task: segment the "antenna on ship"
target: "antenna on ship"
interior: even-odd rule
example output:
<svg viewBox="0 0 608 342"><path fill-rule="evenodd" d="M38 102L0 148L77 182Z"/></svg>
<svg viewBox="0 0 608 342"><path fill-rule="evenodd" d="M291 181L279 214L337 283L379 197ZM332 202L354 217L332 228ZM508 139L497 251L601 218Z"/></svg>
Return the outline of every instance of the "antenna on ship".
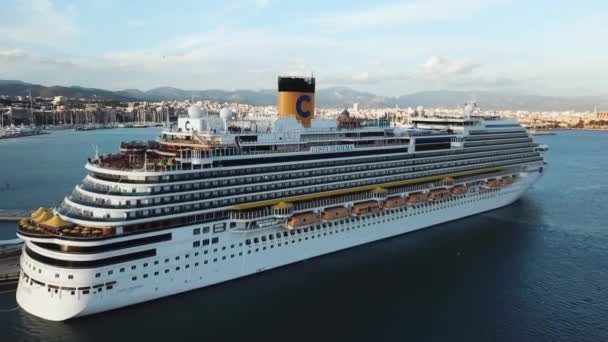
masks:
<svg viewBox="0 0 608 342"><path fill-rule="evenodd" d="M166 126L169 130L170 128L170 116L169 118L170 112L169 107L167 107L166 122Z"/></svg>
<svg viewBox="0 0 608 342"><path fill-rule="evenodd" d="M143 170L144 172L147 171L147 148L144 152L144 161Z"/></svg>
<svg viewBox="0 0 608 342"><path fill-rule="evenodd" d="M94 160L98 160L99 159L98 146L99 145L92 145L93 148L95 153L94 156Z"/></svg>
<svg viewBox="0 0 608 342"><path fill-rule="evenodd" d="M33 102L31 93L31 89L28 89L29 96L30 102L30 113L32 118L32 122L35 126L35 121L33 111Z"/></svg>

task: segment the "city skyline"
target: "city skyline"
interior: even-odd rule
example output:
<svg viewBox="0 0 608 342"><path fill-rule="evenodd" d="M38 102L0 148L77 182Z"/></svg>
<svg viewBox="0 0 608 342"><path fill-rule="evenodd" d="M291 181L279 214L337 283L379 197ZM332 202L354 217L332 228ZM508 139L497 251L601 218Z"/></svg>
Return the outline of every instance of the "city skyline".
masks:
<svg viewBox="0 0 608 342"><path fill-rule="evenodd" d="M118 90L130 88L149 89L163 85L189 89L273 89L278 74L315 75L322 87L341 86L391 96L418 91L443 89L504 91L549 95L604 95L608 84L608 71L603 57L606 47L597 44L608 29L602 24L608 17L608 6L598 1L589 1L575 6L564 1L539 1L531 4L521 1L485 1L471 0L452 2L443 0L392 2L382 1L371 4L350 4L344 1L328 3L317 1L308 2L305 7L269 0L233 1L225 3L201 2L164 3L155 1L138 3L32 0L23 2L9 1L0 15L0 79L16 79L47 85L77 85Z"/></svg>

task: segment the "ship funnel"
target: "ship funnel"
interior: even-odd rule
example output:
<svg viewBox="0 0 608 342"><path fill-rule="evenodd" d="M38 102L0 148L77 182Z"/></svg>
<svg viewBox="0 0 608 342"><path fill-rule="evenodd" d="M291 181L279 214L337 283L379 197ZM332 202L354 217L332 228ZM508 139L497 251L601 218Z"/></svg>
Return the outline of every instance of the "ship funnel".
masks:
<svg viewBox="0 0 608 342"><path fill-rule="evenodd" d="M315 78L291 77L278 77L278 96L277 109L279 116L286 117L292 116L305 127L309 128L314 115L315 105Z"/></svg>

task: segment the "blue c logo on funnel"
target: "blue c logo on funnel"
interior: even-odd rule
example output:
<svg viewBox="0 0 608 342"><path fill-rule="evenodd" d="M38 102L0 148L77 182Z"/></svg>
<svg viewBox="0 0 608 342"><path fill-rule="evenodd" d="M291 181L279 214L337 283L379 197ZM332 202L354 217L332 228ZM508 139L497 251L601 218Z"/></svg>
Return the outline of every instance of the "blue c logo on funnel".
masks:
<svg viewBox="0 0 608 342"><path fill-rule="evenodd" d="M311 99L309 95L301 95L296 102L296 110L299 116L303 118L308 118L311 114L310 110L306 111L303 111L301 107L304 101L310 103Z"/></svg>

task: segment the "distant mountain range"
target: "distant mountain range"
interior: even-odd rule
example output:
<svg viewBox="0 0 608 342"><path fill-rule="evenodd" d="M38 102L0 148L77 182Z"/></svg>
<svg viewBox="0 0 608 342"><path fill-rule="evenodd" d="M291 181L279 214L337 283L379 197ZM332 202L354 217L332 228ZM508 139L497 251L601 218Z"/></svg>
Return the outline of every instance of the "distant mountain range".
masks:
<svg viewBox="0 0 608 342"><path fill-rule="evenodd" d="M476 101L482 109L498 110L502 109L523 110L566 110L589 111L595 107L602 108L608 107L608 96L553 97L512 93L477 91L454 91L446 90L418 92L396 97L379 96L368 92L363 92L344 87L335 87L317 89L316 104L320 107L349 107L358 102L360 107L367 108L382 108L398 106L402 108L419 106L432 107L446 107L451 108L461 105L466 101L471 100ZM63 96L75 98L90 98L107 99L121 101L159 101L182 100L191 99L193 95L196 100L207 100L221 102L235 102L254 105L276 105L276 92L272 90L253 91L249 90L236 90L232 91L218 90L186 90L170 87L160 87L145 91L134 89L115 91L93 88L54 86L49 87L15 80L0 80L0 95L25 96L31 88L32 95L46 97Z"/></svg>

